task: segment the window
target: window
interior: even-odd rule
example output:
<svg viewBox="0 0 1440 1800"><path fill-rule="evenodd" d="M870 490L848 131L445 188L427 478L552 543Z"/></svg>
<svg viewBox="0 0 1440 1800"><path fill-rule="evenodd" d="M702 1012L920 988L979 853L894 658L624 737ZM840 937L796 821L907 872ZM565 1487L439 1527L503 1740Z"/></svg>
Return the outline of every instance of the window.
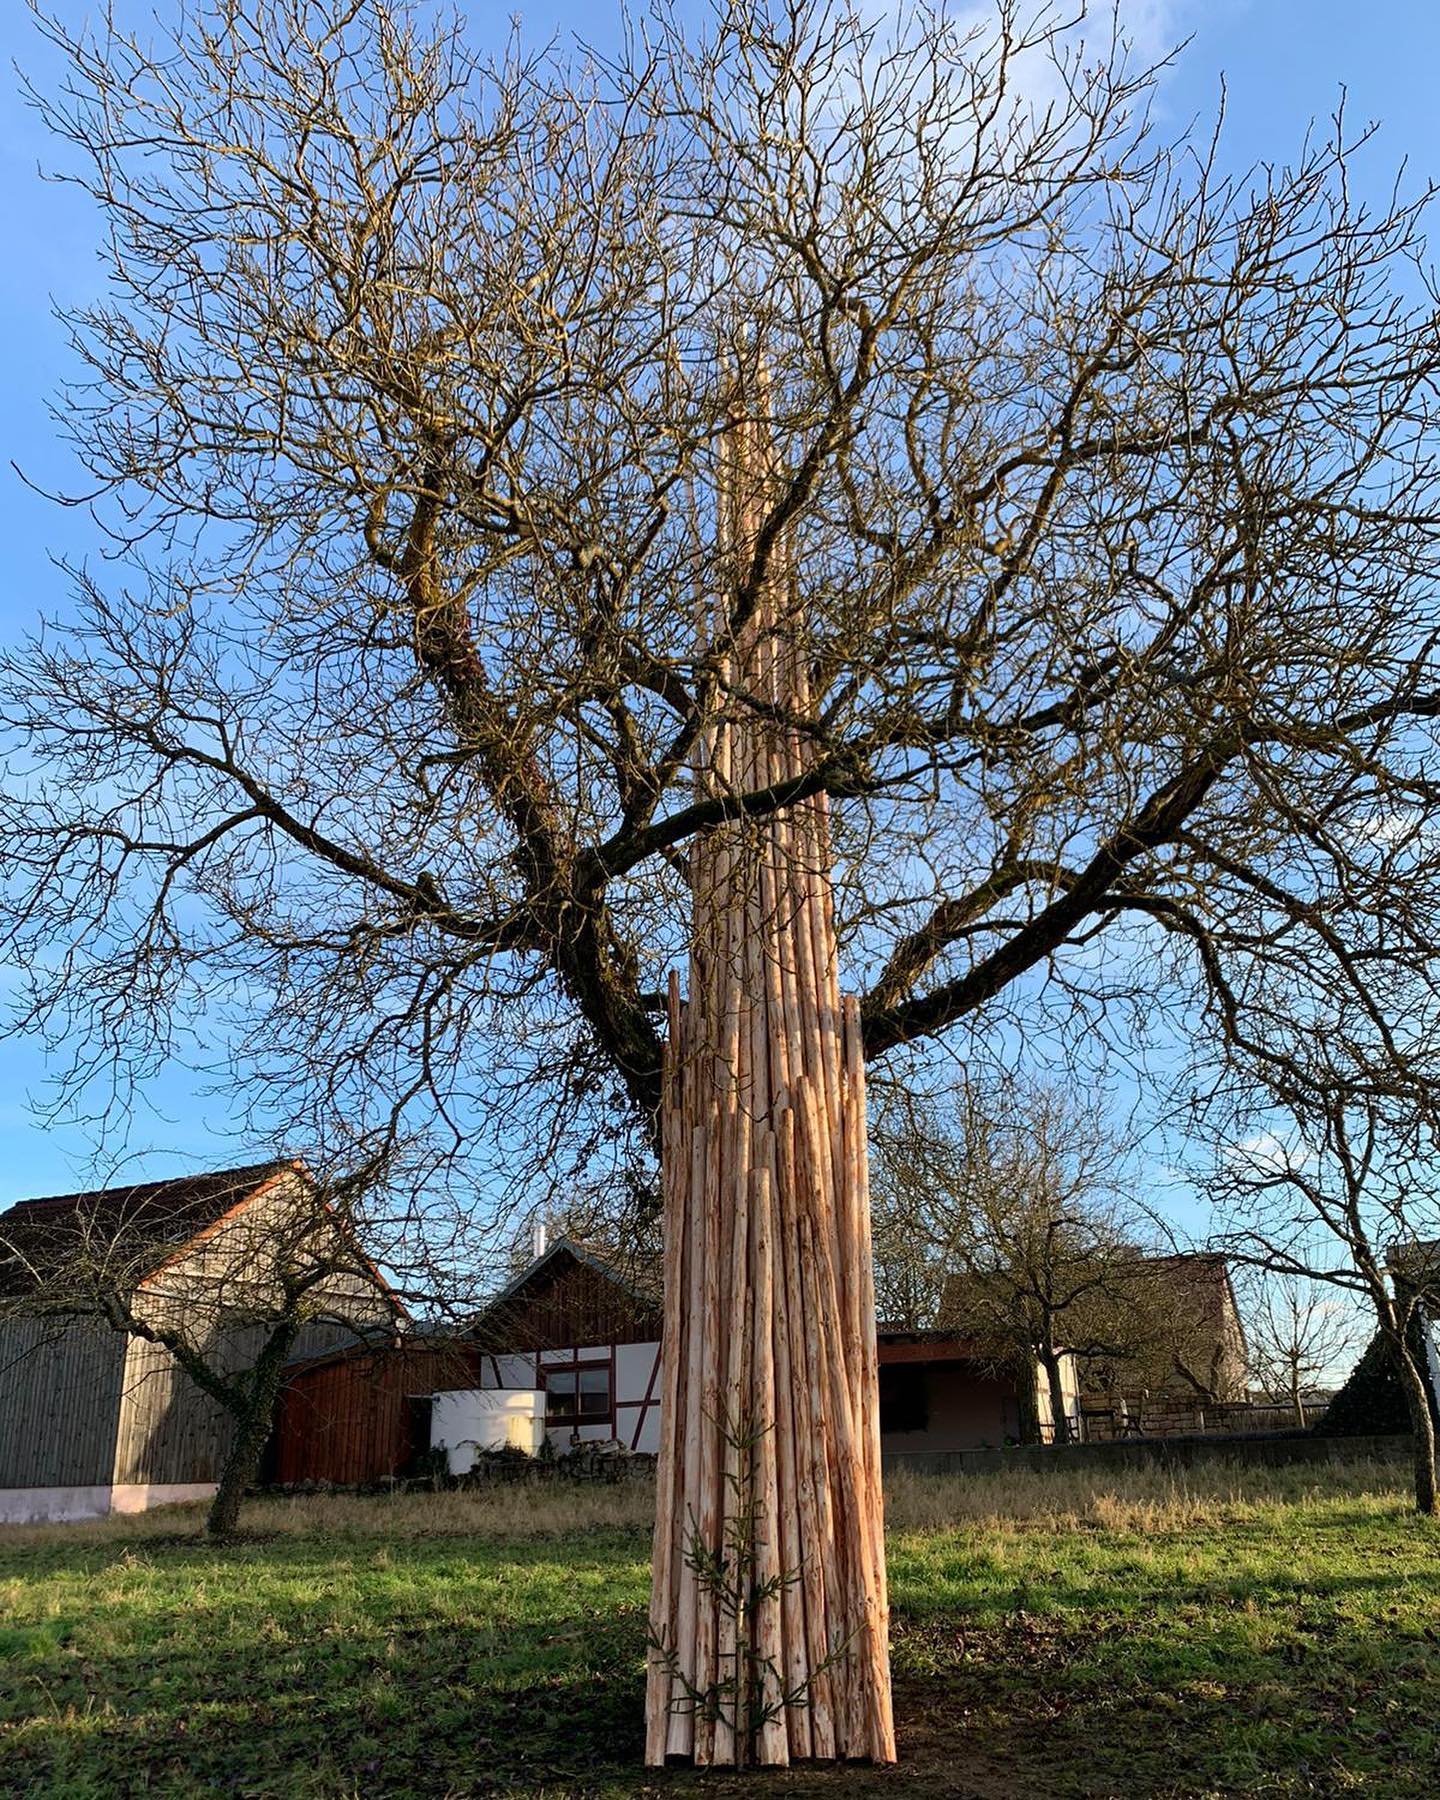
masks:
<svg viewBox="0 0 1440 1800"><path fill-rule="evenodd" d="M925 1368L911 1365L883 1365L879 1371L880 1430L884 1433L924 1431L928 1425L928 1387Z"/></svg>
<svg viewBox="0 0 1440 1800"><path fill-rule="evenodd" d="M612 1418L610 1365L606 1363L555 1367L548 1367L545 1372L546 1400L546 1422L549 1426L606 1422Z"/></svg>

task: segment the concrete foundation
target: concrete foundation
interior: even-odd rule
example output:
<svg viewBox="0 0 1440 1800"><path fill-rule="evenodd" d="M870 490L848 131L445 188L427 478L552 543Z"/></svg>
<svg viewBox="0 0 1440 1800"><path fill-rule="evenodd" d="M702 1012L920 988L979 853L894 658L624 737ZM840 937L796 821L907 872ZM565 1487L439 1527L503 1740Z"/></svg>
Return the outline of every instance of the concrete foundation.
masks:
<svg viewBox="0 0 1440 1800"><path fill-rule="evenodd" d="M217 1484L213 1483L131 1484L0 1489L0 1525L63 1523L103 1517L111 1513L134 1514L159 1506L207 1500L214 1496Z"/></svg>
<svg viewBox="0 0 1440 1800"><path fill-rule="evenodd" d="M115 1513L130 1514L142 1512L160 1506L207 1501L213 1498L217 1490L217 1482L203 1483L139 1484L117 1484L112 1488L110 1510Z"/></svg>
<svg viewBox="0 0 1440 1800"><path fill-rule="evenodd" d="M107 1485L88 1486L17 1488L0 1489L0 1524L20 1524L74 1521L104 1516L110 1509L111 1488Z"/></svg>

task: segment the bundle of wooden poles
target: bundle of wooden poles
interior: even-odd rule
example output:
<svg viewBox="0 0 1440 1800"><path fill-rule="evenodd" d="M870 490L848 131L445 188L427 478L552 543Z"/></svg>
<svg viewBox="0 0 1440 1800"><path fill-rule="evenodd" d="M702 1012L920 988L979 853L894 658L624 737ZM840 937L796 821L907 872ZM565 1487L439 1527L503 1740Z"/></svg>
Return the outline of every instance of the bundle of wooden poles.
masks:
<svg viewBox="0 0 1440 1800"><path fill-rule="evenodd" d="M692 847L693 932L687 1003L672 976L662 1124L665 1219L663 1386L647 1712L647 1761L784 1764L796 1757L893 1759L863 1061L857 1004L839 994L826 801L821 794L758 818L735 818ZM696 772L701 792L742 795L803 776L808 764L806 667L785 560L777 556L754 605L737 628L733 607L719 607L711 627L726 696ZM768 433L760 407L733 425L720 480L720 526L737 572L749 568L771 478Z"/></svg>

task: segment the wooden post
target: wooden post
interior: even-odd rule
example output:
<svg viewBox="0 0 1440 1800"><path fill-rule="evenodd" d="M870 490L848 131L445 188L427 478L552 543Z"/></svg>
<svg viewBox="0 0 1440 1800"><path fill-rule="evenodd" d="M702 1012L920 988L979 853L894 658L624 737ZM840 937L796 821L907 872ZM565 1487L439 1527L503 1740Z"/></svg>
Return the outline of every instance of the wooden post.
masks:
<svg viewBox="0 0 1440 1800"><path fill-rule="evenodd" d="M893 1761L863 1061L858 1006L839 995L825 800L818 796L761 820L732 820L692 848L694 919L687 1003L672 980L662 1122L666 1285L662 1420L647 1700L647 1760L731 1764L838 1756ZM795 641L784 557L777 554L757 605L734 633L729 605L719 611L713 646L724 654L725 718L707 734L696 769L701 793L748 791L805 771L807 694L803 649ZM738 584L750 567L771 480L763 417L736 421L722 454L716 513ZM760 1600L743 1607L707 1559L724 1557L759 1587ZM763 375L755 379L751 415L767 411Z"/></svg>

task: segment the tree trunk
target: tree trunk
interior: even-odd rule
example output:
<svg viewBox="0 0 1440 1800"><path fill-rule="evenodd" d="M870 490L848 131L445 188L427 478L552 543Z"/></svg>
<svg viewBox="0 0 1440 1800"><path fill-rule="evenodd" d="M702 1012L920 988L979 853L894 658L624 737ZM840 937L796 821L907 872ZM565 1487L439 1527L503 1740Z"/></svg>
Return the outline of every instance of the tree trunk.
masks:
<svg viewBox="0 0 1440 1800"><path fill-rule="evenodd" d="M1412 1432L1414 1485L1417 1511L1426 1515L1434 1515L1437 1510L1436 1440L1427 1382L1412 1354L1404 1335L1390 1335L1391 1347L1404 1394Z"/></svg>
<svg viewBox="0 0 1440 1800"><path fill-rule="evenodd" d="M1039 1445L1044 1442L1036 1374L1038 1352L1032 1344L1026 1344L1019 1353L1012 1364L1008 1362L1002 1366L1001 1372L1008 1377L1013 1375L1017 1398L1018 1422L1018 1441L1023 1446Z"/></svg>
<svg viewBox="0 0 1440 1800"><path fill-rule="evenodd" d="M1060 1358L1052 1346L1043 1347L1040 1359L1046 1375L1051 1411L1053 1442L1058 1445L1069 1444L1073 1438L1070 1420L1066 1405Z"/></svg>
<svg viewBox="0 0 1440 1800"><path fill-rule="evenodd" d="M786 1764L792 1757L893 1759L863 1055L858 1006L840 999L830 890L828 821L823 796L755 821L734 821L691 847L694 916L688 1005L672 975L662 1114L665 1233L663 1380L647 1711L647 1762ZM721 691L760 696L761 710L707 737L697 779L702 793L750 792L797 778L806 768L804 650L782 637L777 596L789 601L789 580L778 574L739 640L728 640ZM767 457L754 422L734 428L720 498L729 547L752 548Z"/></svg>
<svg viewBox="0 0 1440 1800"><path fill-rule="evenodd" d="M206 1521L207 1536L221 1541L234 1535L243 1496L256 1477L273 1422L287 1357L299 1327L286 1323L265 1345L248 1380L245 1404L237 1409L235 1432Z"/></svg>

